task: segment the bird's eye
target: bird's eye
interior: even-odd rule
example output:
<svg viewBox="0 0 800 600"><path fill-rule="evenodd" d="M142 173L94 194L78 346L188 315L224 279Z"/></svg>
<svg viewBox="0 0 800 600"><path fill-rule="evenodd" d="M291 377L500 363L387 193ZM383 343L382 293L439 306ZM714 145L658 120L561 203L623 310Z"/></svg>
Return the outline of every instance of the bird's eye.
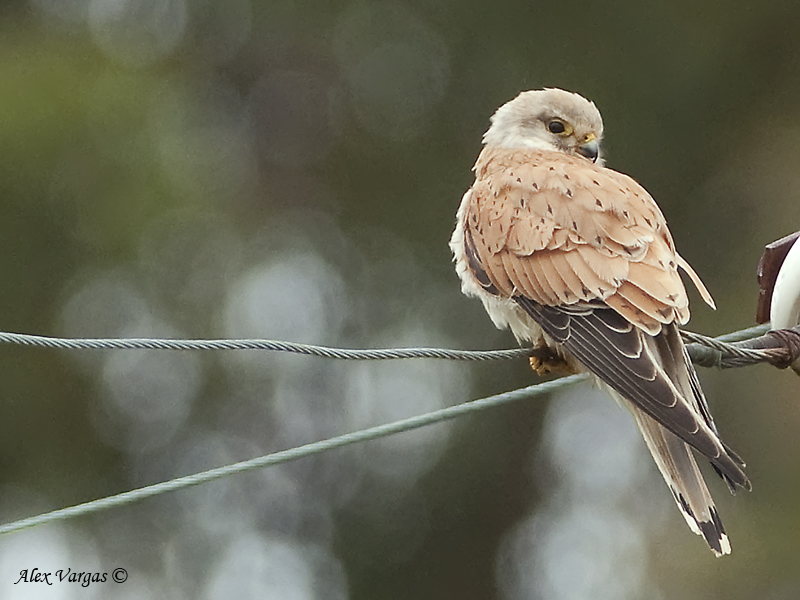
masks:
<svg viewBox="0 0 800 600"><path fill-rule="evenodd" d="M561 134L565 133L566 129L567 129L565 123L559 120L551 120L547 125L548 130L552 133L557 134Z"/></svg>

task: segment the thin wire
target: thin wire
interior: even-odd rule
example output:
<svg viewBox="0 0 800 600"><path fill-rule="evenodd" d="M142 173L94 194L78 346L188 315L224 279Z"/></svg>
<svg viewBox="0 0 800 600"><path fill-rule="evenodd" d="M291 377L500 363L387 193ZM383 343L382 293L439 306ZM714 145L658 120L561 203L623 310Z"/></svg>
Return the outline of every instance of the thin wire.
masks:
<svg viewBox="0 0 800 600"><path fill-rule="evenodd" d="M557 390L587 379L587 374L569 376L520 389L483 398L413 417L315 442L229 465L159 483L16 521L0 526L0 536L43 524L67 520L140 501L147 498L213 481L235 474L284 463L331 450L419 428L524 399L528 399Z"/></svg>
<svg viewBox="0 0 800 600"><path fill-rule="evenodd" d="M376 360L422 358L481 361L510 359L530 356L536 349L522 348L503 350L477 351L428 348L368 349L347 349L264 339L232 339L198 340L146 338L61 338L4 332L0 332L0 343L62 349L123 350L143 349L156 350L254 350L287 352L335 359L358 360Z"/></svg>
<svg viewBox="0 0 800 600"><path fill-rule="evenodd" d="M62 349L127 350L139 349L160 350L254 350L283 352L345 360L383 360L420 358L477 361L510 359L532 356L538 351L534 348L523 348L500 350L479 351L427 348L357 349L347 349L264 339L228 339L202 340L143 338L62 338L5 332L0 332L0 343ZM681 332L686 341L700 344L718 351L725 357L739 359L739 365L768 361L775 355L768 350L739 348L729 344L755 337L768 331L770 325L761 325L713 338L686 331Z"/></svg>
<svg viewBox="0 0 800 600"><path fill-rule="evenodd" d="M770 330L770 324L768 323L763 324L725 334L712 338L706 338L709 339L713 339L721 342L732 343L747 340L764 334ZM689 332L681 332L684 333L691 333Z"/></svg>
<svg viewBox="0 0 800 600"><path fill-rule="evenodd" d="M749 358L760 359L763 355L763 350L759 350L739 347L732 345L732 343L751 339L769 331L769 325L765 324L721 336L714 338L688 331L680 331L684 340L694 343L698 343L723 353L740 358Z"/></svg>
<svg viewBox="0 0 800 600"><path fill-rule="evenodd" d="M730 368L736 368L764 362L781 367L786 365L787 356L792 356L793 349L786 339L778 337L769 338L770 324L764 324L713 338L687 331L680 331L685 342L689 342L687 349L692 360L695 364L707 367ZM768 339L775 344L771 346L758 347ZM795 333L791 330L780 330L786 334Z"/></svg>

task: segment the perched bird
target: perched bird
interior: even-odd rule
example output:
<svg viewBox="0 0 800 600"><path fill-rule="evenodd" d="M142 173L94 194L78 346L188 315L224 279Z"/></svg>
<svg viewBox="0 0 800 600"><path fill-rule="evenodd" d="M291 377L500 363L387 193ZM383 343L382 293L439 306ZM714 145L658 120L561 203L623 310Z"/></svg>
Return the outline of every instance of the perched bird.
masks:
<svg viewBox="0 0 800 600"><path fill-rule="evenodd" d="M485 145L474 167L476 179L461 201L450 245L464 294L479 297L496 327L509 327L519 341L550 349L567 368L576 372L588 371L619 402L629 408L660 471L691 530L704 538L717 556L730 553L730 544L711 496L693 455L692 448L706 457L733 493L737 486L751 489L742 460L720 439L697 376L677 328L689 320L688 298L678 270L682 269L711 307L714 301L695 272L676 251L663 214L648 192L630 177L605 167L599 153L604 124L595 105L581 96L555 88L523 92L497 110L483 139ZM542 373L555 362L530 361Z"/></svg>

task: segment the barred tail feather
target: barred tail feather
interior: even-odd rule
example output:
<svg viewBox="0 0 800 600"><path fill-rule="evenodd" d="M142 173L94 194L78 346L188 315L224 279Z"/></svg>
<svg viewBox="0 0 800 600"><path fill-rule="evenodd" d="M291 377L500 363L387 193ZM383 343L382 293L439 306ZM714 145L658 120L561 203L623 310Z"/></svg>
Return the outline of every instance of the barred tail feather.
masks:
<svg viewBox="0 0 800 600"><path fill-rule="evenodd" d="M629 402L624 402L630 409L658 468L671 491L678 508L692 531L703 537L717 557L731 552L731 547L713 500L695 460L690 447L674 434L659 424L652 418Z"/></svg>

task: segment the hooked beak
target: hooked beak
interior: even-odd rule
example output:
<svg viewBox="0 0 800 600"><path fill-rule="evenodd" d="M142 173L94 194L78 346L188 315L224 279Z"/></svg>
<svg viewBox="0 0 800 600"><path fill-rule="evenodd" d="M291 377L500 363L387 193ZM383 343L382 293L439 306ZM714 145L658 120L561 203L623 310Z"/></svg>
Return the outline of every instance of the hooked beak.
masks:
<svg viewBox="0 0 800 600"><path fill-rule="evenodd" d="M595 163L599 155L599 145L594 133L590 133L584 142L577 147L576 151L582 156Z"/></svg>

